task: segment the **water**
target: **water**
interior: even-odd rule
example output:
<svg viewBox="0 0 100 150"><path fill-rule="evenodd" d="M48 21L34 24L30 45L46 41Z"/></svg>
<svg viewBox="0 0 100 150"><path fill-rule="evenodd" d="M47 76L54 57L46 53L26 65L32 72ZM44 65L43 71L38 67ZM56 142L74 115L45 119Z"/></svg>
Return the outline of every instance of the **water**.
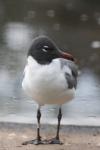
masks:
<svg viewBox="0 0 100 150"><path fill-rule="evenodd" d="M100 8L99 1L95 2L91 1L75 1L68 1L70 0L60 2L60 1L51 2L41 1L24 0L20 1L7 0L5 1L0 1L0 120L3 121L31 122L36 122L36 118L35 118L37 106L35 102L25 95L21 87L21 82L23 77L23 73L24 67L26 63L26 56L27 52L32 40L35 36L44 34L50 36L57 44L62 50L70 52L78 59L78 62L80 73L78 80L78 85L76 93L76 98L71 102L62 106L64 121L68 118L70 119L74 119L74 121L79 118L83 119L96 118L100 118L100 12ZM49 118L50 122L54 122L57 115L58 110L58 106L43 106L42 111L43 119L48 122L47 118Z"/></svg>

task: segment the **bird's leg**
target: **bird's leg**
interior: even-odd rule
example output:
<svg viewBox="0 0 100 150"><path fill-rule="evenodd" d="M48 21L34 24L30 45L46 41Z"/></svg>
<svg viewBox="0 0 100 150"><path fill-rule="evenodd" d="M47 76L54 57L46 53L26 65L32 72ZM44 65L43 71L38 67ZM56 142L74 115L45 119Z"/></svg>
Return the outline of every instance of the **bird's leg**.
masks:
<svg viewBox="0 0 100 150"><path fill-rule="evenodd" d="M62 143L59 138L59 136L60 124L62 116L61 107L59 109L58 119L57 132L56 137L52 139L49 140L49 144L62 144Z"/></svg>
<svg viewBox="0 0 100 150"><path fill-rule="evenodd" d="M61 106L59 109L58 119L58 123L57 130L56 139L59 140L59 136L60 124L62 117Z"/></svg>
<svg viewBox="0 0 100 150"><path fill-rule="evenodd" d="M45 139L44 141L41 140L40 131L40 124L41 114L40 107L38 107L37 112L37 138L33 140L27 141L22 143L22 145L32 144L37 145L42 144L46 144L46 143Z"/></svg>
<svg viewBox="0 0 100 150"><path fill-rule="evenodd" d="M37 113L37 140L40 141L41 141L40 132L40 123L41 113L40 108L38 108Z"/></svg>

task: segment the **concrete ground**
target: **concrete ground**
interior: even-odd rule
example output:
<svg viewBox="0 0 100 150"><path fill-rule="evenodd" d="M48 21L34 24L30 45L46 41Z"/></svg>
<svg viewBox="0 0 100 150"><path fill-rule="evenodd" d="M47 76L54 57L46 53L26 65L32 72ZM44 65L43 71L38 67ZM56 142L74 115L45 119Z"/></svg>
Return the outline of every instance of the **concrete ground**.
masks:
<svg viewBox="0 0 100 150"><path fill-rule="evenodd" d="M95 150L100 150L100 128L98 127L79 126L62 126L60 133L60 137L61 141L65 144L61 145L37 145L39 146L31 145L26 145L24 146L20 144L23 142L29 140L34 139L36 135L36 128L35 124L33 127L31 124L23 124L5 123L0 123L0 150L51 150L49 149L56 150ZM43 138L44 139L48 139L55 136L56 130L56 126L47 125L43 125L41 128L41 135Z"/></svg>

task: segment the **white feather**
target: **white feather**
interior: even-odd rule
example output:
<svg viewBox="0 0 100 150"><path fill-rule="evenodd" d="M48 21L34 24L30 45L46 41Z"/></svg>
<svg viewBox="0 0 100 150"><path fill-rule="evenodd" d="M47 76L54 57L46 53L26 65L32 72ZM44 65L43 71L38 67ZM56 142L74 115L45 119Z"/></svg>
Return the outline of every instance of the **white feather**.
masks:
<svg viewBox="0 0 100 150"><path fill-rule="evenodd" d="M62 104L74 98L75 93L75 89L68 89L68 85L65 78L64 72L67 71L70 75L71 73L71 71L69 67L67 66L63 67L63 70L61 67L60 61L59 59L55 59L48 65L41 65L36 62L30 55L28 58L28 61L24 71L24 78L22 84L22 86L25 92L34 100L40 105L49 104Z"/></svg>

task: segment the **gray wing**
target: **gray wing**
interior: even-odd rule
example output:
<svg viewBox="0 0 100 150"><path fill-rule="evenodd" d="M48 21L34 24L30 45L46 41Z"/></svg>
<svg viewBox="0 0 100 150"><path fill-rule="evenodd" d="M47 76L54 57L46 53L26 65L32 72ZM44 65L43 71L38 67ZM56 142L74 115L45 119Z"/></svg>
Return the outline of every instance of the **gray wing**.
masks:
<svg viewBox="0 0 100 150"><path fill-rule="evenodd" d="M77 66L74 62L67 60L61 59L61 68L64 68L62 67L67 66L71 69L72 75L68 74L65 70L65 77L68 84L68 88L70 88L70 89L74 87L75 89L77 85L78 68Z"/></svg>

